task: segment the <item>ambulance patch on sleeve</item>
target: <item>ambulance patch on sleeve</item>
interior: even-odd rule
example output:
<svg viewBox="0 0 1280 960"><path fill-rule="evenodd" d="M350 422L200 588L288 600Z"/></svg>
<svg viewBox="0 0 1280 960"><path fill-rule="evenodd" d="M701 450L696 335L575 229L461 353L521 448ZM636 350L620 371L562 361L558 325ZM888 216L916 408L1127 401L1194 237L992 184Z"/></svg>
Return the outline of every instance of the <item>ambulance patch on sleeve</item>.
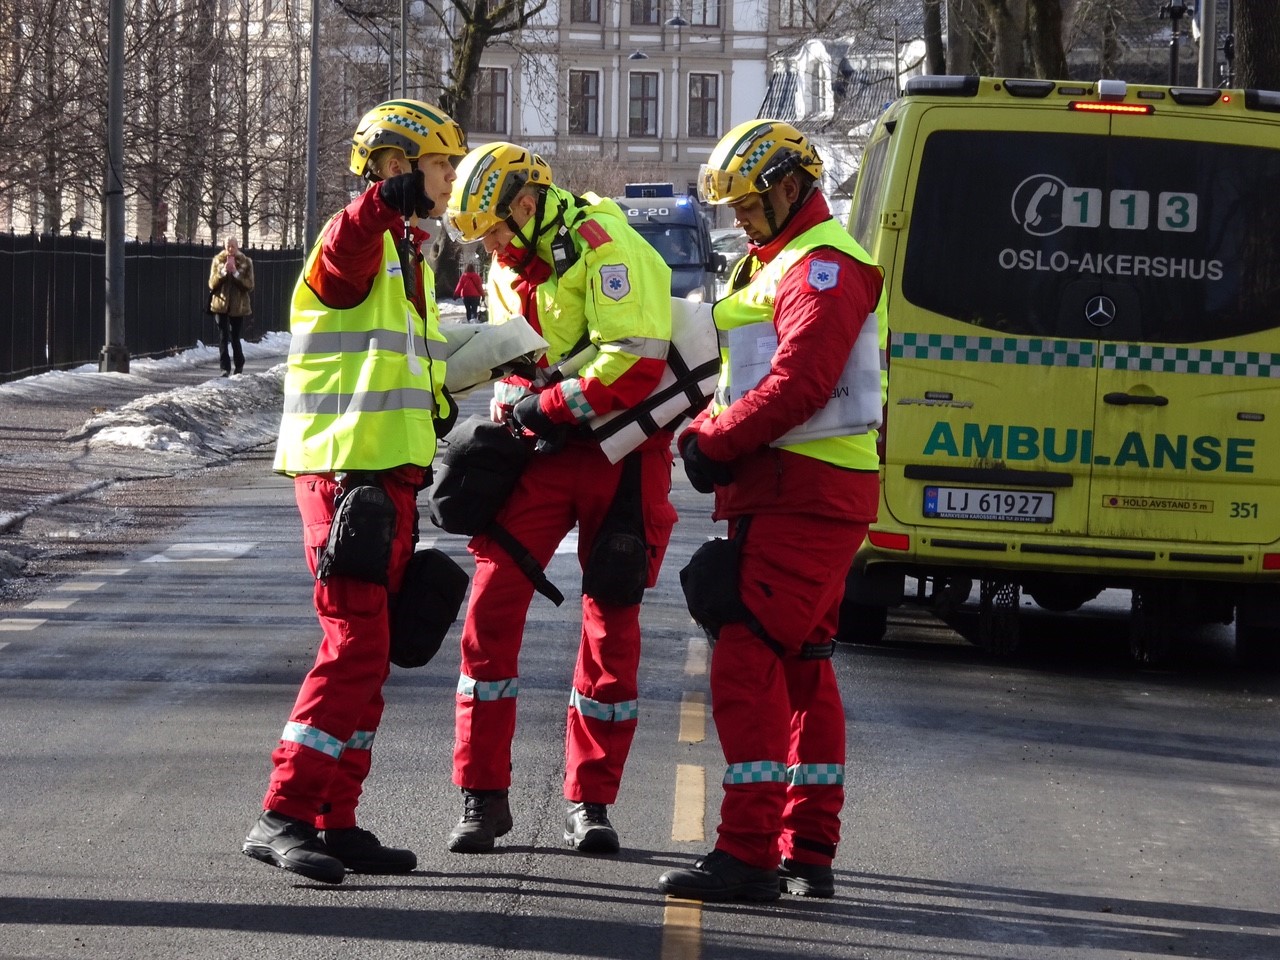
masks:
<svg viewBox="0 0 1280 960"><path fill-rule="evenodd" d="M834 288L838 283L839 266L838 262L816 259L812 259L809 264L808 283L816 291L824 291Z"/></svg>
<svg viewBox="0 0 1280 960"><path fill-rule="evenodd" d="M619 301L631 291L629 280L628 270L626 264L616 264L612 265L605 265L600 268L601 291L612 300Z"/></svg>
<svg viewBox="0 0 1280 960"><path fill-rule="evenodd" d="M593 250L611 241L611 237L603 226L594 220L585 220L576 228L578 233L588 244Z"/></svg>

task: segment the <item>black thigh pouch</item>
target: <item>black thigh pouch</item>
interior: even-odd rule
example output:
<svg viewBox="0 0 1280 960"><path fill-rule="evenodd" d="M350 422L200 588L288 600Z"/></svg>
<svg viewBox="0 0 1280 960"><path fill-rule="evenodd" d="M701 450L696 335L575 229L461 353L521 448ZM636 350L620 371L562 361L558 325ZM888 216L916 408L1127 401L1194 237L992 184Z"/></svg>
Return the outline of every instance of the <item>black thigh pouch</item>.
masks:
<svg viewBox="0 0 1280 960"><path fill-rule="evenodd" d="M731 539L716 538L705 543L696 550L688 563L680 572L680 580L690 614L712 640L716 640L722 627L729 624L746 622L752 617L740 595L740 563L741 535Z"/></svg>
<svg viewBox="0 0 1280 960"><path fill-rule="evenodd" d="M632 453L625 458L618 489L594 541L583 574L582 592L602 604L621 606L634 605L641 602L649 577L650 547L645 537L645 527L640 485L640 454Z"/></svg>
<svg viewBox="0 0 1280 960"><path fill-rule="evenodd" d="M393 664L405 668L415 668L427 664L438 652L448 631L457 618L469 583L468 575L455 561L442 551L432 548L416 551L408 562L400 591L389 598L390 640L390 659Z"/></svg>
<svg viewBox="0 0 1280 960"><path fill-rule="evenodd" d="M321 580L334 576L344 576L386 586L396 525L396 510L388 494L378 485L364 484L351 487L342 494L335 508L328 539L318 559L316 577Z"/></svg>

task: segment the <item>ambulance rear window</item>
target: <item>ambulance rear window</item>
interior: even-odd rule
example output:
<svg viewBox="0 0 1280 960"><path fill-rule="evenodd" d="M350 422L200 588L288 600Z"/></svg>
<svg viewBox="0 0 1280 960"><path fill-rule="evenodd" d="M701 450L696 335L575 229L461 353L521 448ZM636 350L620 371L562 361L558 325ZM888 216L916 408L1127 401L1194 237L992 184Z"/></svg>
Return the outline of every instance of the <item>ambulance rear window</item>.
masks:
<svg viewBox="0 0 1280 960"><path fill-rule="evenodd" d="M931 311L1006 334L1186 343L1241 335L1280 326L1280 246L1274 227L1280 220L1280 150L1216 143L1031 132L943 131L932 134L925 145L909 221L910 229L901 287L907 301Z"/></svg>

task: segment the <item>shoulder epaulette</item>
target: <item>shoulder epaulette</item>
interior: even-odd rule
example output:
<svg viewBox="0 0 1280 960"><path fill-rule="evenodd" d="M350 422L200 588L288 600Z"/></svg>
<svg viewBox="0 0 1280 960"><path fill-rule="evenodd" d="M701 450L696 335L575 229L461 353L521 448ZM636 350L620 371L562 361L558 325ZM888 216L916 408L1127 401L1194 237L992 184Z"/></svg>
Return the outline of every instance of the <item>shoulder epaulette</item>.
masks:
<svg viewBox="0 0 1280 960"><path fill-rule="evenodd" d="M576 231L592 249L598 248L604 244L610 242L612 238L601 224L593 220L585 220L576 226Z"/></svg>

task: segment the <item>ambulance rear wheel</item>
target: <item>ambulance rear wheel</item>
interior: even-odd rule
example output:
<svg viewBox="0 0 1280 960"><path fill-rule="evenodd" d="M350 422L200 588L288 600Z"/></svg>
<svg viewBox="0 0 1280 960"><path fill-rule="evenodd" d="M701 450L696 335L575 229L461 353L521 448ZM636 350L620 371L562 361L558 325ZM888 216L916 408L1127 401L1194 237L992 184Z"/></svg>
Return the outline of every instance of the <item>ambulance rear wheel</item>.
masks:
<svg viewBox="0 0 1280 960"><path fill-rule="evenodd" d="M838 628L834 639L839 643L875 645L882 642L887 630L887 617L888 607L883 605L859 603L847 600L841 604Z"/></svg>
<svg viewBox="0 0 1280 960"><path fill-rule="evenodd" d="M1160 585L1136 589L1132 591L1129 639L1131 657L1136 663L1153 665L1164 661L1168 655L1175 626L1174 610L1176 597L1172 588Z"/></svg>
<svg viewBox="0 0 1280 960"><path fill-rule="evenodd" d="M1235 615L1235 658L1241 665L1257 667L1280 667L1280 610L1276 602L1245 600L1238 602Z"/></svg>
<svg viewBox="0 0 1280 960"><path fill-rule="evenodd" d="M1009 581L983 580L980 585L979 622L978 627L978 646L989 653L1001 656L1011 654L1017 649L1020 639L1019 612L1021 590L1018 583Z"/></svg>

